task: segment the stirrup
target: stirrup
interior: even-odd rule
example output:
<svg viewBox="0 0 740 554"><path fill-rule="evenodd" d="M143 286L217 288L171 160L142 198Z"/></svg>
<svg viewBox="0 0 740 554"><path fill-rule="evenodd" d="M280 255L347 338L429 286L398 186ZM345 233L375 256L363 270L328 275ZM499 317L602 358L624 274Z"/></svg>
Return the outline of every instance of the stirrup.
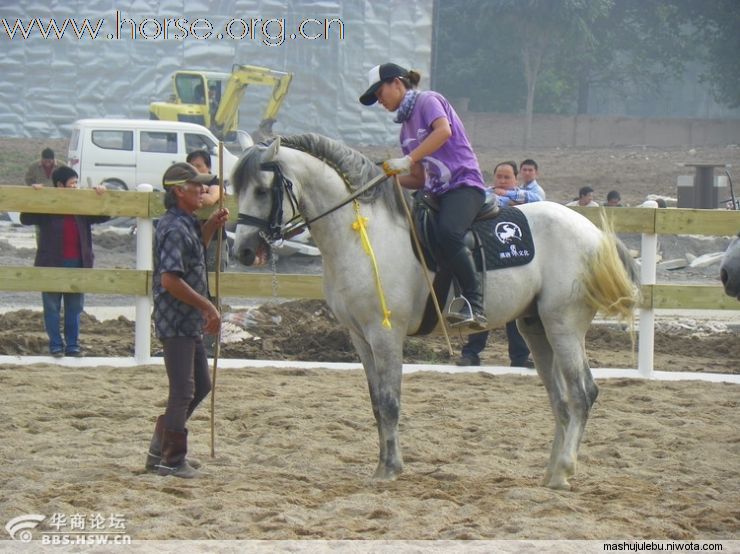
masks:
<svg viewBox="0 0 740 554"><path fill-rule="evenodd" d="M464 296L456 296L450 303L445 317L451 327L454 328L465 326L475 323L475 321L470 303Z"/></svg>

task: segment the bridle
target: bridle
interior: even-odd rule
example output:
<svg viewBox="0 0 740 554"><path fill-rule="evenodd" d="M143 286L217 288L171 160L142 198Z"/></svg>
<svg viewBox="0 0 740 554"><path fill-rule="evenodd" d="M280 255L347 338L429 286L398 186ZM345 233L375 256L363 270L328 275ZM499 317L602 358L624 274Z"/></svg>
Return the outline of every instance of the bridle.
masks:
<svg viewBox="0 0 740 554"><path fill-rule="evenodd" d="M273 161L260 164L260 171L270 171L274 174L271 186L271 206L270 213L267 219L263 219L243 213L238 213L237 224L254 226L260 229L260 234L267 242L272 243L291 238L310 226L314 222L328 215L349 203L361 195L388 179L385 174L381 174L372 179L363 186L335 205L317 216L313 218L300 222L301 214L298 207L298 200L295 194L292 181L285 176L278 162ZM290 203L293 215L283 226L283 202L286 194Z"/></svg>
<svg viewBox="0 0 740 554"><path fill-rule="evenodd" d="M295 228L302 228L308 224L296 224L301 215L298 209L298 201L293 188L293 183L284 174L278 162L266 162L259 165L261 171L271 171L273 175L273 180L270 188L271 192L271 209L267 219L263 219L243 213L238 213L237 224L256 226L269 243L280 241L295 235ZM282 222L283 218L283 202L285 195L287 195L293 214L284 229Z"/></svg>

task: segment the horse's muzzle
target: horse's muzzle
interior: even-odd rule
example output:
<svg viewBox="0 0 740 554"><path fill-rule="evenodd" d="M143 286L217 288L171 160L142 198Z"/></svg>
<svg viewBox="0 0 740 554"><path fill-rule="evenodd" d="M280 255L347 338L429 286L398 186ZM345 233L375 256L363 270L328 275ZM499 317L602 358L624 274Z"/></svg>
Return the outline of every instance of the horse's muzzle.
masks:
<svg viewBox="0 0 740 554"><path fill-rule="evenodd" d="M248 266L256 265L258 266L263 265L268 261L270 249L269 245L260 237L254 237L253 239L242 241L239 245L236 254L238 261L242 264Z"/></svg>

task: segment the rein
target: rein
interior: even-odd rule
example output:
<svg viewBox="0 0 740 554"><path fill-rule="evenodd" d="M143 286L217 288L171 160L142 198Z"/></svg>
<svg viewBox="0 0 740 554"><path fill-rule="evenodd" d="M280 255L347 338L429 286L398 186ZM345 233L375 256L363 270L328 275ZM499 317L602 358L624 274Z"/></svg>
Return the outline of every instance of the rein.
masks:
<svg viewBox="0 0 740 554"><path fill-rule="evenodd" d="M369 181L359 189L332 207L315 217L301 222L296 221L301 217L298 208L298 202L293 189L293 184L284 174L278 162L268 162L260 165L260 170L273 172L274 177L271 187L272 204L268 219L263 219L238 212L237 223L255 226L263 230L265 238L270 242L276 242L296 235L318 220L330 214L351 202L366 192L388 179L388 176L382 173ZM293 215L283 227L282 222L283 217L283 201L286 193L290 202Z"/></svg>

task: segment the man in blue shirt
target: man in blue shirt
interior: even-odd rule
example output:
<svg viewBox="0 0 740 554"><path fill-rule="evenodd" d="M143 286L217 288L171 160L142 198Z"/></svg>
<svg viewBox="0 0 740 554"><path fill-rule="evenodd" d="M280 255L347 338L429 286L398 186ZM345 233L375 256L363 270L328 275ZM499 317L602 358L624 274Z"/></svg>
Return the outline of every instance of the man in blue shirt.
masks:
<svg viewBox="0 0 740 554"><path fill-rule="evenodd" d="M499 186L497 181L495 191L499 198L499 202L502 207L511 206L532 202L543 201L546 197L545 192L536 180L538 173L538 165L535 160L528 158L521 162L519 168L519 175L523 186L508 188ZM530 356L530 352L514 321L506 323L506 331L508 342L508 352L511 366L518 367L533 368L534 364ZM470 334L462 350L461 355L456 364L460 366L480 366L480 354L485 347L489 335L488 331ZM513 170L503 167L504 172L515 179L517 175L515 162L504 162L496 167L511 165Z"/></svg>
<svg viewBox="0 0 740 554"><path fill-rule="evenodd" d="M537 183L538 167L537 162L532 159L526 159L520 163L519 174L522 184L520 187L515 187L506 189L496 186L495 191L499 198L499 202L502 207L513 206L532 202L543 201L547 198L541 186Z"/></svg>

